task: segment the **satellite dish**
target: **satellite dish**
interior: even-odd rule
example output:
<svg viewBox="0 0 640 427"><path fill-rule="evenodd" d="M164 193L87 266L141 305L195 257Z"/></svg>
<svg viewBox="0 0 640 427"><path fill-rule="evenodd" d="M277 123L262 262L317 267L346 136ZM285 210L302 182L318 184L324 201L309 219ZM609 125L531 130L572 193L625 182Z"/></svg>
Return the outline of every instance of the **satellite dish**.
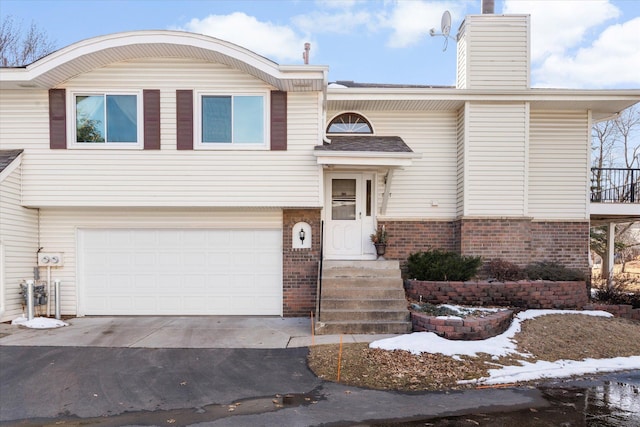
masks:
<svg viewBox="0 0 640 427"><path fill-rule="evenodd" d="M443 14L441 20L441 27L442 35L446 38L448 37L450 32L451 26L451 15L450 13L447 9Z"/></svg>
<svg viewBox="0 0 640 427"><path fill-rule="evenodd" d="M434 36L439 35L443 36L445 39L443 47L443 51L447 51L446 50L448 46L448 41L450 38L456 40L450 36L451 24L451 14L447 9L443 14L441 20L441 33L436 33L435 28L430 29L429 32L430 36Z"/></svg>

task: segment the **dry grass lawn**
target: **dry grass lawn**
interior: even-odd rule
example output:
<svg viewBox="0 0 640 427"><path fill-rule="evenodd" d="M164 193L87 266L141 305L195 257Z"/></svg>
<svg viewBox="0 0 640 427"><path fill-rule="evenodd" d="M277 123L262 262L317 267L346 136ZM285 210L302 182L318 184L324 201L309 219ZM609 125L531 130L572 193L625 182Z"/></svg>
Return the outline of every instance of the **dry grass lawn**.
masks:
<svg viewBox="0 0 640 427"><path fill-rule="evenodd" d="M478 378L489 375L487 369L499 367L495 364L517 364L523 358L519 355L504 357L500 361L491 360L487 354L458 360L439 354L424 353L417 356L405 351L389 351L369 348L367 344L349 344L343 346L340 369L340 383L354 386L377 389L410 391L458 389L472 387L472 385L457 385L458 381ZM625 356L640 355L640 323L624 319L596 317L584 315L560 315L544 316L522 322L522 331L515 336L519 352L532 354L528 361L538 360L553 361L562 359L577 360L588 358L609 358ZM329 381L337 381L339 345L319 345L311 348L308 361L310 367L317 376Z"/></svg>

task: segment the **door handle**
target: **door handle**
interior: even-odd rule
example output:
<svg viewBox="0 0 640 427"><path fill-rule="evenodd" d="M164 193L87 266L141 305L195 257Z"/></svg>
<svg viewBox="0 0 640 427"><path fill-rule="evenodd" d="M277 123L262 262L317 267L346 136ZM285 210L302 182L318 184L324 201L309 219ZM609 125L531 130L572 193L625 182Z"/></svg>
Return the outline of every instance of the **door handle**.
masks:
<svg viewBox="0 0 640 427"><path fill-rule="evenodd" d="M359 219L363 218L362 217L362 213L360 211L359 213Z"/></svg>

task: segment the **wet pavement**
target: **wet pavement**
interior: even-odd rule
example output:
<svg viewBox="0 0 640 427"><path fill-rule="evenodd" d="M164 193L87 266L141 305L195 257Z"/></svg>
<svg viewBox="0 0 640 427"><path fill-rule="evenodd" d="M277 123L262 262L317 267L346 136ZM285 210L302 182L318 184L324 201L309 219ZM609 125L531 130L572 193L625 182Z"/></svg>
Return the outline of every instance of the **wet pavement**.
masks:
<svg viewBox="0 0 640 427"><path fill-rule="evenodd" d="M177 349L2 346L0 350L0 426L121 426L125 425L150 426L397 426L405 425L466 426L506 426L631 426L638 425L640 371L574 381L547 382L539 387L521 387L442 392L402 393L362 389L326 382L316 378L306 365L307 348L271 349Z"/></svg>
<svg viewBox="0 0 640 427"><path fill-rule="evenodd" d="M446 392L420 392L406 393L363 389L322 381L307 368L308 345L335 342L344 337L348 342L367 341L383 337L363 336L312 336L308 319L222 317L190 317L78 318L69 320L70 326L51 330L34 330L0 323L0 426L392 426L601 426L605 427L640 426L640 371L626 372L576 380L545 381L536 386L480 389Z"/></svg>

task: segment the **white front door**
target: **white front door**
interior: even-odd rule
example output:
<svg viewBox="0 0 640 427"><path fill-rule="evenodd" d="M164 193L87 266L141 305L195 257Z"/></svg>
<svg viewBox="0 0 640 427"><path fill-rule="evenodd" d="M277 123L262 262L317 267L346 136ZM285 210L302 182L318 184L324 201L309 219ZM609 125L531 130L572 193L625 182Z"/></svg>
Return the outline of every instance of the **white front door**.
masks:
<svg viewBox="0 0 640 427"><path fill-rule="evenodd" d="M326 187L325 230L325 256L330 259L375 259L375 250L370 240L370 234L374 232L375 208L374 173L333 173L327 175Z"/></svg>

